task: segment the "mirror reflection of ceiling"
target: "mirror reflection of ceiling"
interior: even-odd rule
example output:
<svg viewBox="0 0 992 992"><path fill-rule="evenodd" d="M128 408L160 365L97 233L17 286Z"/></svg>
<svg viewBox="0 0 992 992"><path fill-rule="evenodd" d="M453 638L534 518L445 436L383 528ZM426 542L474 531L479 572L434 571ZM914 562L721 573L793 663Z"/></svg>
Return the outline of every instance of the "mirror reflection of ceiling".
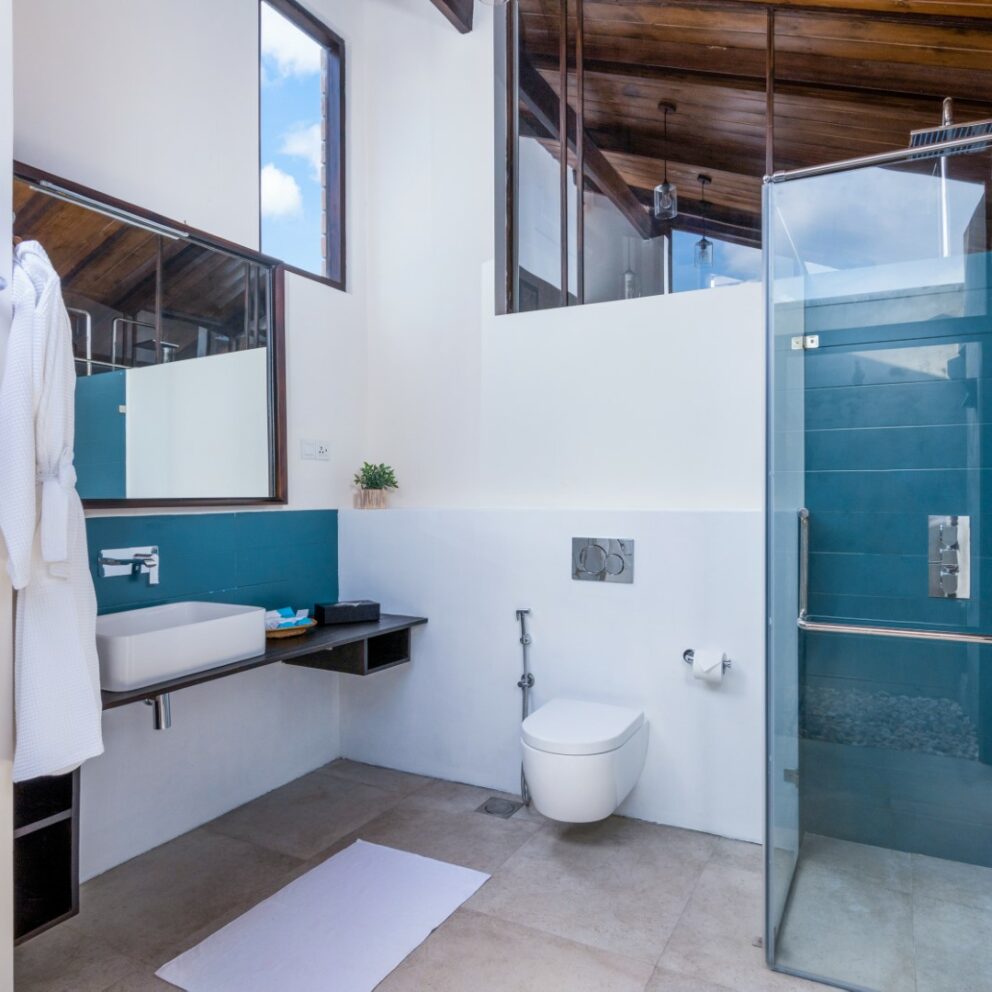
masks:
<svg viewBox="0 0 992 992"><path fill-rule="evenodd" d="M653 187L662 180L664 158L669 160L669 178L679 186L680 215L690 224L699 212L697 175L703 171L714 179L707 191L708 214L721 236L744 243L759 243L762 178L766 171L768 18L763 3L703 4L654 0L585 0L584 9L586 133L648 210ZM992 5L983 0L932 3L922 0L888 3L877 0L847 0L816 10L816 3L774 5L774 170L787 170L908 147L910 130L937 126L944 96L954 96L956 121L992 118ZM561 90L558 65L560 9L558 0L519 0L521 53L558 94ZM662 103L677 105L668 122L668 143L664 139ZM570 73L569 105L576 106L574 64ZM574 46L576 2L571 0L570 46ZM928 19L913 16L920 13L945 15ZM947 15L973 15L969 21Z"/></svg>
<svg viewBox="0 0 992 992"><path fill-rule="evenodd" d="M169 359L197 357L194 329L201 324L223 333L225 339L237 337L244 328L247 261L184 239L171 239L41 191L19 178L14 185L14 235L26 240L37 240L44 248L60 277L67 305L92 311L94 305L130 319L145 315L153 321L156 308L157 256L161 241L162 259L161 307L164 319L172 321L170 336L182 336L181 324L189 325L188 340ZM111 360L107 332L97 335L95 357ZM101 321L96 318L93 329L101 331ZM119 352L114 361L126 359Z"/></svg>

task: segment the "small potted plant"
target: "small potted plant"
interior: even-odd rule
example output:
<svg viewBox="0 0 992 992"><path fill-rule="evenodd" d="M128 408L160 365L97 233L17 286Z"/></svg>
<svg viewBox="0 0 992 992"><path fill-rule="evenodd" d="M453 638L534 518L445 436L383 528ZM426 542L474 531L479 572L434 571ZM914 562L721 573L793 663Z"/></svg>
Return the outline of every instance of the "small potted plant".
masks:
<svg viewBox="0 0 992 992"><path fill-rule="evenodd" d="M356 507L362 509L383 509L387 507L387 491L399 488L394 471L390 466L383 464L377 465L365 462L362 467L354 476L354 482L358 489L355 500Z"/></svg>

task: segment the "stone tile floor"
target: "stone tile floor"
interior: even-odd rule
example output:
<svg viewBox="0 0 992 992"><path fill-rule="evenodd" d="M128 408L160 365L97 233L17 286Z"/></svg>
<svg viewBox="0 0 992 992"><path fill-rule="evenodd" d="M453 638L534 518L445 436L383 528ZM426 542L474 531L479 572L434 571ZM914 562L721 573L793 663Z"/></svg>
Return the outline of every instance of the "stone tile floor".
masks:
<svg viewBox="0 0 992 992"><path fill-rule="evenodd" d="M525 808L507 820L474 812L492 791L339 760L102 875L82 887L80 916L17 949L15 992L166 992L174 987L153 977L155 969L317 864L359 838L486 871L493 878L379 985L380 992L797 992L824 987L767 970L757 940L762 930L762 858L757 846L618 817L590 826L560 826Z"/></svg>
<svg viewBox="0 0 992 992"><path fill-rule="evenodd" d="M992 992L992 869L809 834L805 835L791 898L779 942L779 959L796 970L825 975L854 986L891 992Z"/></svg>

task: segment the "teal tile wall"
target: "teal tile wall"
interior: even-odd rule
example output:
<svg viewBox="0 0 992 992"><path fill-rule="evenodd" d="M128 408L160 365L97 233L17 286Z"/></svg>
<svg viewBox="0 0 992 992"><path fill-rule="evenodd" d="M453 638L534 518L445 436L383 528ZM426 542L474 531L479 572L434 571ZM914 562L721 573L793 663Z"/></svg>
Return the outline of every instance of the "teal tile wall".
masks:
<svg viewBox="0 0 992 992"><path fill-rule="evenodd" d="M806 503L811 512L810 613L823 619L992 631L992 526L984 527L985 510L992 510L992 319L944 318L902 325L820 330L821 348L806 354ZM806 635L802 661L802 819L806 830L864 843L992 866L992 652L979 647L829 635ZM935 599L928 596L927 516L969 513L973 528L973 589L970 601Z"/></svg>
<svg viewBox="0 0 992 992"><path fill-rule="evenodd" d="M283 606L311 609L315 602L338 600L338 551L337 510L315 510L97 517L86 520L90 560L100 613L191 599L218 601L275 608ZM156 544L160 552L160 584L151 587L146 577L101 578L97 562L101 549L136 547Z"/></svg>
<svg viewBox="0 0 992 992"><path fill-rule="evenodd" d="M126 494L126 455L125 416L120 409L126 402L125 371L119 370L76 378L75 400L76 436L74 464L77 474L77 488L83 499L123 499Z"/></svg>

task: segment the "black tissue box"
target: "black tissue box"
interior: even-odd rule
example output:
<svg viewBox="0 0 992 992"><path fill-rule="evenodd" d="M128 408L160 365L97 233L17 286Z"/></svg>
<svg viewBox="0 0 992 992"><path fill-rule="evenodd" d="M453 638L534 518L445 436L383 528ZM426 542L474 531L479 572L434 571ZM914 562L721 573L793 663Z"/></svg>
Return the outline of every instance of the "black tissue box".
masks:
<svg viewBox="0 0 992 992"><path fill-rule="evenodd" d="M314 617L319 625L328 625L367 622L377 622L380 618L380 603L366 600L358 600L333 603L317 603L314 608Z"/></svg>

